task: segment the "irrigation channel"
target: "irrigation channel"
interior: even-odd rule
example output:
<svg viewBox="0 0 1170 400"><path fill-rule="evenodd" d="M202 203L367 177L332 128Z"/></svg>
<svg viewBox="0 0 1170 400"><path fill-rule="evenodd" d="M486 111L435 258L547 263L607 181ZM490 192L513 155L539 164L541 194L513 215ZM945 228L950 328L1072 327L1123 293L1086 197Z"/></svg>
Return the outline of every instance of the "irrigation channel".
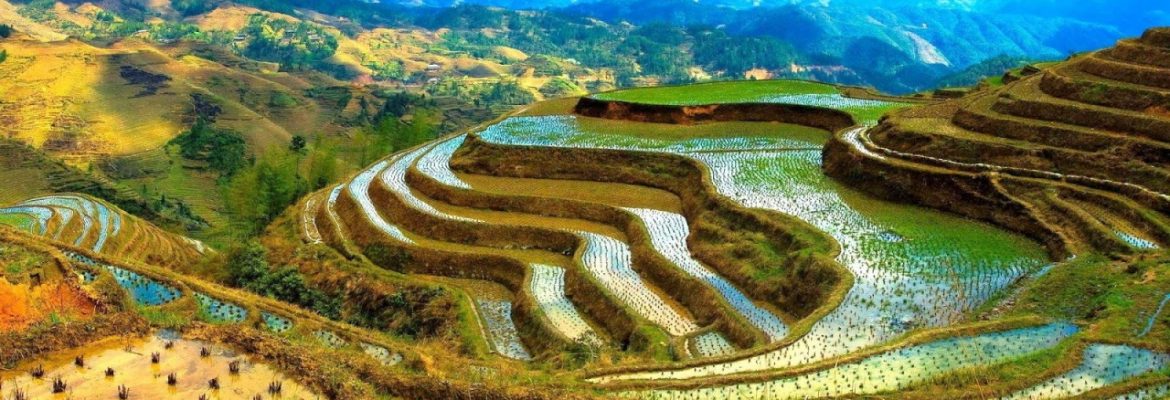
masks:
<svg viewBox="0 0 1170 400"><path fill-rule="evenodd" d="M828 135L813 141L804 134L787 137L782 130L776 137L743 139L698 137L676 140L592 130L588 118L571 116L512 117L479 133L480 139L500 145L617 149L677 153L708 165L718 192L749 207L769 209L795 216L831 235L841 246L839 260L857 279L842 303L791 344L770 352L699 366L615 374L592 379L599 383L633 380L676 380L765 371L809 365L887 343L915 329L945 327L955 323L1009 285L1049 264L1043 251L1035 242L984 224L921 208L879 201L832 181L821 172L821 148ZM962 369L996 364L1052 348L1078 330L1074 325L1057 324L949 339L903 347L810 374L770 381L696 389L638 392L632 395L656 398L795 398L875 393L900 389ZM1074 395L1165 367L1167 356L1129 347L1093 344L1085 352L1085 362L1075 370L1015 395L1020 398L1058 397ZM781 150L753 150L762 147Z"/></svg>

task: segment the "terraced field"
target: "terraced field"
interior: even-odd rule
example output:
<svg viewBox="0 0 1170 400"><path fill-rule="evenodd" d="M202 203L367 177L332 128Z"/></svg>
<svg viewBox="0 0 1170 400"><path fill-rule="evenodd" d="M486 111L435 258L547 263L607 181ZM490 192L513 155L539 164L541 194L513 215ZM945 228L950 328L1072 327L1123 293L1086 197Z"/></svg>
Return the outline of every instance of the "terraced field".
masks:
<svg viewBox="0 0 1170 400"><path fill-rule="evenodd" d="M300 235L295 253L346 274L343 286L367 285L393 279L451 288L460 304L445 304L463 348L350 326L364 315L322 316L284 303L174 271L175 265L197 263L214 253L195 241L165 232L96 199L71 193L35 198L0 209L0 253L7 291L31 293L17 307L55 296L71 299L90 311L64 317L102 319L106 307L137 314L139 339L131 343L58 343L41 350L4 353L1 392L44 395L65 386L75 395L193 396L309 398L572 398L598 395L648 399L963 398L1045 399L1054 398L1140 399L1165 397L1170 387L1170 277L1166 272L1170 239L1167 135L1170 80L1170 30L1152 30L1141 38L1050 66L1039 74L946 102L884 97L858 89L789 81L729 82L620 91L538 104L481 126L389 155L334 186L307 196L266 234ZM43 279L64 284L71 292L29 291ZM188 320L180 337L154 330ZM13 250L32 246L38 236L39 256ZM49 314L61 308L41 307L23 314ZM406 301L396 292L376 305ZM498 389L499 385L524 385L527 392ZM1 325L26 326L27 317Z"/></svg>
<svg viewBox="0 0 1170 400"><path fill-rule="evenodd" d="M1167 48L1156 43L1157 30L1152 30L1140 39L1122 40L1117 47L1083 55L996 90L986 91L952 102L900 112L870 132L858 134L861 143L880 156L942 169L950 181L965 176L992 177L979 184L994 186L999 195L1018 205L1016 213L1000 213L999 219L1014 218L1024 223L1020 227L1046 236L1049 247L1066 254L1087 250L1134 252L1155 250L1165 245L1168 225L1165 215L1170 204L1167 165L1170 119L1164 111L1168 100L1165 80L1170 68L1156 64ZM978 217L975 210L985 206L974 199L944 207ZM925 204L940 205L942 200L918 199Z"/></svg>
<svg viewBox="0 0 1170 400"><path fill-rule="evenodd" d="M192 262L212 251L199 241L161 230L150 223L127 213L110 204L87 195L77 194L60 194L29 199L17 204L0 209L0 215L8 216L0 222L60 242L87 249L96 253L171 266Z"/></svg>
<svg viewBox="0 0 1170 400"><path fill-rule="evenodd" d="M541 104L463 134L446 137L380 161L342 185L309 197L299 214L305 243L321 243L410 275L482 280L504 287L508 299L477 299L481 330L502 357L534 363L557 358L581 343L611 357L577 375L587 383L634 398L802 398L922 393L974 370L1044 360L1036 370L981 386L980 397L1033 398L1144 396L1164 390L1167 348L1094 342L1095 334L1069 321L1021 312L1001 317L999 306L1013 303L1021 291L1079 253L1156 250L1163 236L1147 231L1161 216L1114 206L1146 204L1156 198L1119 196L1118 191L1144 189L1100 178L1064 179L1048 195L1083 219L1059 219L1084 230L1109 226L1117 247L1019 224L1029 219L994 218L985 204L968 213L942 206L960 195L1004 205L1023 203L1012 190L1057 176L1020 173L980 160L917 158L902 149L884 148L879 135L908 115L955 107L945 102L906 109L913 100L849 97L833 87L808 82L722 83L613 92L582 98L572 111L558 103ZM913 188L938 201L911 201L956 212L972 219L874 197L916 200L913 193L894 195L900 174L874 176L892 165L971 176L989 165L993 190L985 193L968 181L954 183L955 194ZM1037 219L1054 215L1025 204L1015 210ZM1161 308L1144 313L1144 320L1158 320ZM888 110L895 114L866 134ZM868 159L845 167L844 148L851 160ZM939 132L926 122L923 134Z"/></svg>

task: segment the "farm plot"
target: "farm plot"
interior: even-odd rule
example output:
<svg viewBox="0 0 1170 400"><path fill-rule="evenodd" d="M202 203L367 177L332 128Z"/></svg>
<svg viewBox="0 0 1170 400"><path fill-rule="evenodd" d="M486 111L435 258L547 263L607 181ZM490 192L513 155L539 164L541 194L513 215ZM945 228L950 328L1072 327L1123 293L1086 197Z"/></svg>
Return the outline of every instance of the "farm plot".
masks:
<svg viewBox="0 0 1170 400"><path fill-rule="evenodd" d="M416 167L418 171L431 178L445 185L463 189L471 189L471 186L461 179L456 176L449 166L449 162L453 154L465 141L466 135L460 135L442 142L436 145L418 160Z"/></svg>
<svg viewBox="0 0 1170 400"><path fill-rule="evenodd" d="M968 310L976 308L1000 290L1046 263L1043 249L1035 243L986 225L920 208L878 201L839 185L822 174L820 150L744 151L687 154L710 167L715 185L722 194L751 208L762 208L793 215L829 234L842 246L839 260L857 279L841 304L832 312L814 324L810 331L792 344L772 352L728 362L673 371L643 372L597 378L601 381L628 379L682 379L798 366L843 355L889 341L916 328L947 326L960 320ZM531 145L562 146L560 139L542 143L530 130L565 129L566 124L550 125L535 128L513 127L486 130L483 139L502 144L526 142ZM589 137L589 132L572 132L568 137ZM630 150L647 150L637 146Z"/></svg>
<svg viewBox="0 0 1170 400"><path fill-rule="evenodd" d="M390 350L380 346L361 342L359 345L364 353L372 357L377 360L385 366L392 366L398 364L403 360L403 356L400 354L391 352Z"/></svg>
<svg viewBox="0 0 1170 400"><path fill-rule="evenodd" d="M784 338L788 332L788 328L782 320L770 311L756 304L731 283L708 268L692 256L687 246L687 238L690 232L687 220L682 215L663 211L639 208L627 208L626 210L636 215L648 229L653 247L686 273L704 282L715 289L732 308L768 336L769 340L774 341Z"/></svg>
<svg viewBox="0 0 1170 400"><path fill-rule="evenodd" d="M1170 304L1170 294L1167 294L1159 304L1153 313L1148 319L1142 331L1138 333L1137 337L1143 337L1149 334L1153 328L1159 317L1164 311L1168 304Z"/></svg>
<svg viewBox="0 0 1170 400"><path fill-rule="evenodd" d="M434 147L435 143L418 148L398 157L381 175L382 182L404 201L408 206L438 218L458 221L475 222L482 222L471 219L444 213L436 209L425 201L415 196L405 179L406 171L421 157Z"/></svg>
<svg viewBox="0 0 1170 400"><path fill-rule="evenodd" d="M60 382L70 398L116 399L120 390L124 390L129 398L142 399L183 398L194 399L209 395L213 398L251 399L269 394L269 384L277 383L281 386L280 399L313 399L321 397L297 382L285 378L272 367L226 349L203 342L182 339L169 332L160 332L149 337L131 342L114 341L53 355L45 361L42 378L34 377L27 372L40 366L22 366L3 376L4 398L65 398L66 394L53 394L54 382ZM212 391L208 383L214 379L219 388ZM16 391L22 392L24 397L15 396Z"/></svg>
<svg viewBox="0 0 1170 400"><path fill-rule="evenodd" d="M791 136L776 136L777 125L764 123L719 123L705 124L698 127L677 127L666 124L652 124L605 120L567 115L512 117L491 126L477 134L483 139L494 143L517 146L552 146L576 148L598 148L683 153L717 151L773 149L819 149L827 134L823 131L794 125L781 125L793 131Z"/></svg>
<svg viewBox="0 0 1170 400"><path fill-rule="evenodd" d="M1170 367L1170 355L1123 345L1099 344L1091 344L1084 350L1083 359L1079 366L1066 373L1034 386L1002 398L1006 400L1029 399L1035 400L1074 397L1080 394L1147 373L1158 371Z"/></svg>
<svg viewBox="0 0 1170 400"><path fill-rule="evenodd" d="M550 321L552 326L569 339L596 346L602 344L601 340L586 321L581 316L565 294L565 270L556 266L540 264L531 264L531 274L529 289L546 318Z"/></svg>
<svg viewBox="0 0 1170 400"><path fill-rule="evenodd" d="M47 234L48 224L53 217L53 211L47 208L41 207L17 206L0 209L0 216L4 216L4 219L0 219L0 223L4 223L15 227L42 235Z"/></svg>
<svg viewBox="0 0 1170 400"><path fill-rule="evenodd" d="M611 237L584 231L575 232L584 239L585 245L581 258L586 268L605 288L633 310L637 314L663 328L672 336L684 336L700 328L690 318L682 315L662 297L650 289L632 267L632 258L628 244Z"/></svg>
<svg viewBox="0 0 1170 400"><path fill-rule="evenodd" d="M80 246L84 243L92 230L94 222L90 208L85 206L79 199L72 197L55 197L45 197L28 200L25 204L47 207L57 210L65 209L70 211L64 212L57 211L61 216L62 229L67 225L72 216L76 214L80 217L82 225L81 231L73 242L73 246ZM103 228L99 235L103 237L106 235Z"/></svg>
<svg viewBox="0 0 1170 400"><path fill-rule="evenodd" d="M182 236L165 232L149 223L138 219L102 201L80 194L64 194L29 199L15 206L0 210L0 214L26 214L35 216L38 220L38 234L69 243L75 246L88 248L96 253L112 253L142 259L154 256L175 264L187 261L208 251L202 242ZM143 240L145 234L146 240L155 239L164 241L163 245L148 246L134 240ZM48 230L53 223L57 223L51 235Z"/></svg>
<svg viewBox="0 0 1170 400"><path fill-rule="evenodd" d="M498 353L506 357L518 360L531 360L532 358L521 342L518 331L512 319L512 303L506 300L495 300L480 298L476 298L475 303L483 321L490 341Z"/></svg>
<svg viewBox="0 0 1170 400"><path fill-rule="evenodd" d="M1157 385L1152 387L1144 388L1112 398L1111 400L1148 400L1163 399L1170 395L1170 384L1166 384L1162 385Z"/></svg>
<svg viewBox="0 0 1170 400"><path fill-rule="evenodd" d="M869 395L905 389L960 370L1008 362L1022 355L1033 354L1052 348L1077 331L1074 325L1057 323L1043 326L1016 329L971 336L950 338L923 344L904 347L869 357L856 362L831 367L807 374L770 381L684 390L664 390L626 393L630 397L661 400L668 399L710 399L721 398L774 400L787 399L826 398L855 395Z"/></svg>
<svg viewBox="0 0 1170 400"><path fill-rule="evenodd" d="M816 82L789 80L767 80L763 81L736 81L716 82L682 86L641 88L615 91L592 95L594 99L606 101L620 101L636 103L683 106L731 103L760 103L779 95L819 94L830 95L839 95L839 91L833 86Z"/></svg>
<svg viewBox="0 0 1170 400"><path fill-rule="evenodd" d="M712 357L734 353L735 349L728 341L716 332L707 332L696 336L691 339L691 345L699 357Z"/></svg>
<svg viewBox="0 0 1170 400"><path fill-rule="evenodd" d="M859 125L875 125L880 117L888 111L909 106L909 104L879 100L850 98L839 94L806 94L786 94L763 97L762 102L771 103L792 104L834 109L844 111L854 116Z"/></svg>
<svg viewBox="0 0 1170 400"><path fill-rule="evenodd" d="M65 255L74 261L91 266L99 266L104 268L112 274L118 284L125 289L136 303L147 306L155 306L169 303L181 297L182 293L178 288L169 286L131 271L111 265L99 263L80 254L66 251ZM87 278L85 282L92 282L94 278Z"/></svg>
<svg viewBox="0 0 1170 400"><path fill-rule="evenodd" d="M387 235L401 242L414 245L414 241L406 236L401 229L385 220L379 213L369 194L369 187L375 177L389 165L393 159L378 162L355 177L346 187L347 194L359 204L362 213L372 225ZM335 210L335 205L339 192L335 189L330 198L330 210Z"/></svg>
<svg viewBox="0 0 1170 400"><path fill-rule="evenodd" d="M271 331L277 333L283 333L292 329L293 323L291 320L266 311L261 311L261 317L266 327Z"/></svg>
<svg viewBox="0 0 1170 400"><path fill-rule="evenodd" d="M301 214L301 224L306 241L313 244L324 243L317 224L316 218L320 205L319 196L313 195L306 202Z"/></svg>
<svg viewBox="0 0 1170 400"><path fill-rule="evenodd" d="M206 315L206 319L212 322L223 323L239 323L246 320L248 314L247 310L238 305L211 297L202 293L195 293L194 297L199 305L200 311Z"/></svg>

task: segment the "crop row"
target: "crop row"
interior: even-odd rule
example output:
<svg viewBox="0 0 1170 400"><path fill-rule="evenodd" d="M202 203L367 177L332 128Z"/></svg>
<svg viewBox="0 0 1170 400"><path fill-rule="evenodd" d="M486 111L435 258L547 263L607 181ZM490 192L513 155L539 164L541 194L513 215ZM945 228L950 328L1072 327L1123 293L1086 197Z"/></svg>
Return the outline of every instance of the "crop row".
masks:
<svg viewBox="0 0 1170 400"><path fill-rule="evenodd" d="M1077 331L1075 326L1057 323L1048 325L988 333L974 336L956 337L896 349L847 364L835 366L806 374L769 381L685 390L664 390L630 393L631 397L654 399L670 399L693 400L718 398L753 399L789 399L822 398L873 394L902 390L960 370L1000 364L1024 355L1033 354L1052 348Z"/></svg>
<svg viewBox="0 0 1170 400"><path fill-rule="evenodd" d="M632 267L632 257L627 244L613 237L584 231L575 232L585 240L584 249L581 258L585 267L603 286L631 308L636 313L665 329L671 335L682 336L698 330L698 326L689 318L682 315L661 297L646 286L642 279Z"/></svg>
<svg viewBox="0 0 1170 400"><path fill-rule="evenodd" d="M1004 400L1030 399L1034 400L1076 397L1077 395L1147 373L1161 370L1170 367L1170 355L1124 345L1100 344L1091 344L1085 349L1081 364L1077 367L1061 375L1031 387L1004 397Z"/></svg>
<svg viewBox="0 0 1170 400"><path fill-rule="evenodd" d="M478 133L481 139L498 144L517 146L551 146L572 148L617 149L674 153L770 149L809 149L814 148L808 142L790 138L771 136L696 137L680 140L616 133L593 131L583 125L577 116L559 115L558 116L512 117L493 125ZM626 122L612 122L616 124L631 124Z"/></svg>
<svg viewBox="0 0 1170 400"><path fill-rule="evenodd" d="M687 238L690 232L687 220L681 215L664 211L641 208L627 208L626 210L637 216L649 230L652 245L660 253L688 274L704 282L714 288L734 310L738 312L753 325L765 333L772 342L786 337L788 329L781 319L771 312L757 305L730 282L709 269L694 257L687 246Z"/></svg>
<svg viewBox="0 0 1170 400"><path fill-rule="evenodd" d="M528 360L533 359L520 340L519 333L512 319L512 305L510 301L504 300L495 300L476 298L475 302L487 330L488 338L498 353L506 357L519 360Z"/></svg>
<svg viewBox="0 0 1170 400"><path fill-rule="evenodd" d="M571 340L597 345L601 343L597 335L586 321L581 317L576 308L565 295L565 270L559 267L541 264L530 264L532 268L529 289L546 317L556 329Z"/></svg>

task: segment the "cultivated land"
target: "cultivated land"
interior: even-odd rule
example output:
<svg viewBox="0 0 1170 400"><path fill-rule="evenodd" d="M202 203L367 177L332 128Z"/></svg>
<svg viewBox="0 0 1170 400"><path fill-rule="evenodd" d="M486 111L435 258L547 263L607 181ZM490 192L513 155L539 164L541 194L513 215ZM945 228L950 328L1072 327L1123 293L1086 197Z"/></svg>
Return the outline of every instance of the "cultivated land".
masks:
<svg viewBox="0 0 1170 400"><path fill-rule="evenodd" d="M305 197L268 227L262 238L268 257L345 304L334 318L198 277L187 263L218 257L199 243L164 231L84 194L26 199L0 211L0 251L7 291L19 293L0 343L12 349L0 393L46 393L56 382L80 393L157 393L168 385L181 394L232 393L341 398L517 398L791 399L828 397L965 398L1157 398L1170 392L1170 289L1164 148L1169 68L1159 56L1170 50L1170 31L1158 28L1115 47L1049 66L1040 73L953 100L920 104L807 82L755 81L627 90L540 103L473 128L388 155L349 177ZM112 346L104 336L150 333L157 337ZM447 330L429 335L407 321L421 316ZM229 364L239 359L248 367L237 375ZM107 367L115 369L113 379L96 378ZM210 358L192 368L191 357Z"/></svg>

